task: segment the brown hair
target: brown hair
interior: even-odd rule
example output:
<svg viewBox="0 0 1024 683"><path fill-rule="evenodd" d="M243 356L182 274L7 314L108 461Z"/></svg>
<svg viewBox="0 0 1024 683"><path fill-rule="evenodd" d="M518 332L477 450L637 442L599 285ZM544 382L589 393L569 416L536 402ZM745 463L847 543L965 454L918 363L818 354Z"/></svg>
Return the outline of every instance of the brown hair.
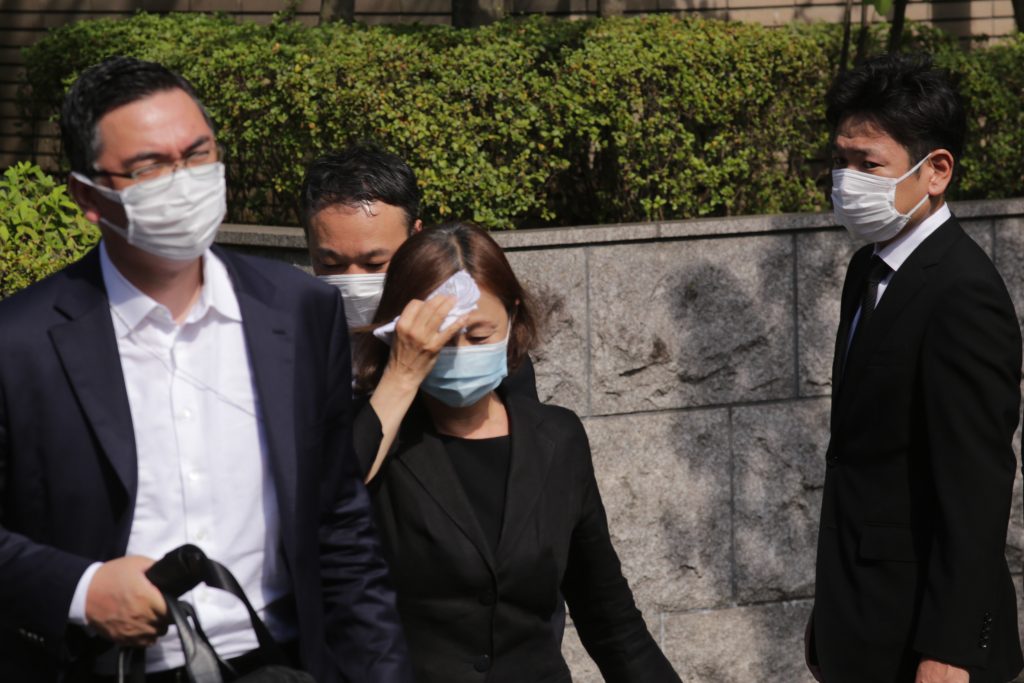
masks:
<svg viewBox="0 0 1024 683"><path fill-rule="evenodd" d="M355 363L357 391L368 392L376 386L388 361L390 347L368 333L374 328L399 316L408 302L414 299L423 300L446 280L460 270L466 270L482 290L488 291L501 301L510 317L508 357L510 371L515 370L535 346L539 335L537 319L532 299L518 281L501 248L483 229L469 222L452 222L425 229L409 238L395 253L388 267L386 283L372 324L357 332Z"/></svg>

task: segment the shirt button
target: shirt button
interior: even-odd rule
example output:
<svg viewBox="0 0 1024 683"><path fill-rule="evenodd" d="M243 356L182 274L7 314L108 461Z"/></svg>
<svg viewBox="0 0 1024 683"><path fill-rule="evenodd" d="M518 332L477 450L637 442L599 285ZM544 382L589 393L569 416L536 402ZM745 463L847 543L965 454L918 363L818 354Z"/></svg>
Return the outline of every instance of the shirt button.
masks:
<svg viewBox="0 0 1024 683"><path fill-rule="evenodd" d="M484 654L478 657L474 663L474 669L478 672L482 673L487 672L490 668L491 663L489 655Z"/></svg>
<svg viewBox="0 0 1024 683"><path fill-rule="evenodd" d="M196 536L197 540L204 541L208 536L206 530L201 530L197 532Z"/></svg>
<svg viewBox="0 0 1024 683"><path fill-rule="evenodd" d="M200 474L198 472L193 470L188 473L188 479L193 482L197 482L200 478Z"/></svg>
<svg viewBox="0 0 1024 683"><path fill-rule="evenodd" d="M186 420L188 420L192 418L192 412L191 410L186 408L186 409L182 410L181 415L181 419Z"/></svg>

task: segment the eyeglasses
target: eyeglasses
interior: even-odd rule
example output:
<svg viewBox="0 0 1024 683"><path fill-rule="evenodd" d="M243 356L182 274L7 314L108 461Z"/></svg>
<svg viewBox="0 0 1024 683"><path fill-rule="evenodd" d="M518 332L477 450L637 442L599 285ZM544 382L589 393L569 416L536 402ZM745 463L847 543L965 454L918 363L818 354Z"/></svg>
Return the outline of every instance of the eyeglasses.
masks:
<svg viewBox="0 0 1024 683"><path fill-rule="evenodd" d="M157 162L144 165L126 173L95 169L93 174L130 179L134 181L146 181L161 178L166 178L169 184L176 170L182 169L186 172L193 172L207 165L223 159L225 155L223 147L218 144L192 151L177 161Z"/></svg>

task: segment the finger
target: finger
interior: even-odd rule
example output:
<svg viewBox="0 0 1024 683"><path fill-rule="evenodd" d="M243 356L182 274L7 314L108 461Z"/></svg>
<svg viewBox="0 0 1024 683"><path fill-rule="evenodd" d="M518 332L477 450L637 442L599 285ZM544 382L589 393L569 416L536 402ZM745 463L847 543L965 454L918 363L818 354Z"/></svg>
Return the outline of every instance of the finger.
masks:
<svg viewBox="0 0 1024 683"><path fill-rule="evenodd" d="M439 339L442 343L442 346L446 344L463 330L469 321L470 314L464 314L458 318L451 324L447 326L439 332Z"/></svg>
<svg viewBox="0 0 1024 683"><path fill-rule="evenodd" d="M416 321L421 314L426 302L417 299L413 299L408 302L400 314L396 323L396 332L402 335L406 334L409 330L414 328Z"/></svg>
<svg viewBox="0 0 1024 683"><path fill-rule="evenodd" d="M448 297L444 297L448 300L441 305L434 309L429 317L425 322L425 328L428 333L434 334L439 332L444 321L454 308L457 302L454 298Z"/></svg>
<svg viewBox="0 0 1024 683"><path fill-rule="evenodd" d="M457 302L456 298L445 295L439 295L427 301L420 313L416 321L417 326L424 328L431 333L437 331L441 322L454 307Z"/></svg>

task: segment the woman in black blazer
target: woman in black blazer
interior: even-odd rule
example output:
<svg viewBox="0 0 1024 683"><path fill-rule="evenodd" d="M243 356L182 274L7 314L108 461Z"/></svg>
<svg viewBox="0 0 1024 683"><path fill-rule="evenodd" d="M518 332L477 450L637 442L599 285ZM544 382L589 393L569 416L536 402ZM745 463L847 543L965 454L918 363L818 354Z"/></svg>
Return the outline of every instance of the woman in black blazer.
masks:
<svg viewBox="0 0 1024 683"><path fill-rule="evenodd" d="M537 338L534 311L498 245L481 229L465 224L450 224L415 234L395 253L373 327L400 316L390 346L366 334L357 356L357 389L373 393L360 421L375 427L357 437L357 449L377 453L369 478L378 527L397 590L399 607L419 683L560 683L572 680L554 631L563 594L580 638L607 681L626 683L676 683L680 680L652 638L636 606L611 543L585 431L578 417L567 409L542 404L524 393L496 390L507 371L521 363ZM428 296L461 270L462 285L480 287L475 309L459 317L448 315L473 297Z"/></svg>

